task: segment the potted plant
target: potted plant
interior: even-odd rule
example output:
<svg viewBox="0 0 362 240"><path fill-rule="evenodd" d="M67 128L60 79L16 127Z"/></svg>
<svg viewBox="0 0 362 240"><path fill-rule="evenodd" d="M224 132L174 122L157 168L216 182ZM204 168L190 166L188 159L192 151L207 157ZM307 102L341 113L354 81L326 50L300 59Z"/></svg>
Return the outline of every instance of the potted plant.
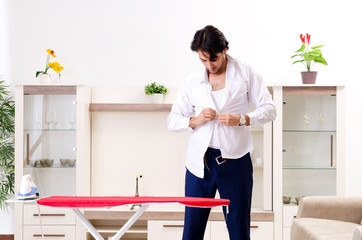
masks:
<svg viewBox="0 0 362 240"><path fill-rule="evenodd" d="M325 45L321 45L315 46L310 47L310 37L312 36L307 33L305 37L303 34L300 34L300 38L302 42L302 46L295 52L298 53L294 55L290 58L299 57L302 59L294 61L293 64L300 62L304 64L307 70L308 71L301 72L303 84L314 84L316 80L317 71L311 71L312 62L313 63L320 63L324 65L328 65L326 61L322 56L322 51L319 49Z"/></svg>
<svg viewBox="0 0 362 240"><path fill-rule="evenodd" d="M49 61L53 58L56 58L55 53L53 50L49 49L47 49L47 57L46 61L45 70L43 71L37 71L36 74L36 78L40 77L39 78L40 83L42 83L46 84L51 83L51 77L48 71L50 67L52 69L59 74L59 78L61 76L60 73L64 68L57 62L51 62Z"/></svg>
<svg viewBox="0 0 362 240"><path fill-rule="evenodd" d="M11 211L4 211L6 205L5 201L14 194L15 171L14 162L14 133L15 129L14 124L15 106L14 102L10 96L6 85L4 85L5 80L3 80L0 75L0 214L0 218L5 218L5 227L2 223L2 230L0 230L0 234L3 233L9 234L1 231L12 231L7 229L12 229L12 222L13 217Z"/></svg>
<svg viewBox="0 0 362 240"><path fill-rule="evenodd" d="M151 102L154 103L162 103L163 101L163 97L166 93L167 95L167 89L164 85L160 84L157 84L156 82L152 82L154 83L147 84L144 89L146 95L150 95L151 97Z"/></svg>

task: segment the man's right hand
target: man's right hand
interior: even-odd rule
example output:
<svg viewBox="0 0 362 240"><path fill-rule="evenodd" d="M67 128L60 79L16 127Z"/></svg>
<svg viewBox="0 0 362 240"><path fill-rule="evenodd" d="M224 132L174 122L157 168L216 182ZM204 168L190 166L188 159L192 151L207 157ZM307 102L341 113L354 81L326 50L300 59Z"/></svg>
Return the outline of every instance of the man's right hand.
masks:
<svg viewBox="0 0 362 240"><path fill-rule="evenodd" d="M194 117L190 118L189 126L192 128L194 128L197 126L199 126L205 124L205 123L210 121L214 121L216 116L216 111L210 108L206 108L201 111L201 113L196 117Z"/></svg>

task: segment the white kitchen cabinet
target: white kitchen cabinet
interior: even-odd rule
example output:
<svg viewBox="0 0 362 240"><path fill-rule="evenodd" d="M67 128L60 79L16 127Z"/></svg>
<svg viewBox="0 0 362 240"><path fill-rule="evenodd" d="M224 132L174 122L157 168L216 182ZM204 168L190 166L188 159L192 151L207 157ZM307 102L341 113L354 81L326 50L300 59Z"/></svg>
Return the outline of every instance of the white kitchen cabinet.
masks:
<svg viewBox="0 0 362 240"><path fill-rule="evenodd" d="M250 238L253 240L272 240L273 238L273 222L252 221L251 223L250 230ZM229 240L229 236L225 221L211 221L210 224L211 233L211 237L210 240Z"/></svg>
<svg viewBox="0 0 362 240"><path fill-rule="evenodd" d="M275 215L275 224L274 239L289 239L292 220L297 213L297 199L304 196L327 195L344 195L345 183L345 118L345 94L343 86L332 86L302 85L300 86L277 86L273 87L274 102L277 107L278 117L273 123L273 208ZM290 203L283 203L283 196L291 197Z"/></svg>
<svg viewBox="0 0 362 240"><path fill-rule="evenodd" d="M16 85L15 90L15 168L15 192L19 191L22 175L30 174L39 190L41 197L56 195L90 195L90 115L88 110L91 97L89 88L84 86L64 85ZM73 213L66 209L48 208L40 206L40 212L44 233L48 239L75 239L80 240L85 238L85 228L76 221ZM30 239L39 239L40 229L40 221L37 206L33 203L15 203L15 240Z"/></svg>
<svg viewBox="0 0 362 240"><path fill-rule="evenodd" d="M24 235L23 240L35 240L42 239L42 232L44 235L45 239L50 240L67 240L76 239L75 235L75 226L47 226L49 225L43 226L43 233L41 230L39 226L36 226L30 225L28 226L24 226Z"/></svg>
<svg viewBox="0 0 362 240"><path fill-rule="evenodd" d="M148 221L148 235L147 239L150 240L163 240L178 239L182 239L183 230L184 222L182 221L156 221L152 220L154 221ZM206 228L205 232L204 239L210 239L210 222L209 222Z"/></svg>
<svg viewBox="0 0 362 240"><path fill-rule="evenodd" d="M161 240L178 239L182 239L183 221L148 221L148 240ZM251 239L256 240L266 240L273 239L273 222L265 221L267 222L259 221L252 221L251 224L250 233ZM209 221L205 233L204 240L228 240L229 236L226 225L225 221Z"/></svg>

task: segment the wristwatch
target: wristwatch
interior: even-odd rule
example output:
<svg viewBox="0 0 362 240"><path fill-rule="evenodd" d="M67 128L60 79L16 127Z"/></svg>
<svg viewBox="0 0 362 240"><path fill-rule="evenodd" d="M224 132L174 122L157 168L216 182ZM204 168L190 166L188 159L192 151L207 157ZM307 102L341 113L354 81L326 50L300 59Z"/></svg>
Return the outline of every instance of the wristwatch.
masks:
<svg viewBox="0 0 362 240"><path fill-rule="evenodd" d="M244 115L241 114L241 116L239 122L239 126L245 125L246 123L246 117L245 119Z"/></svg>

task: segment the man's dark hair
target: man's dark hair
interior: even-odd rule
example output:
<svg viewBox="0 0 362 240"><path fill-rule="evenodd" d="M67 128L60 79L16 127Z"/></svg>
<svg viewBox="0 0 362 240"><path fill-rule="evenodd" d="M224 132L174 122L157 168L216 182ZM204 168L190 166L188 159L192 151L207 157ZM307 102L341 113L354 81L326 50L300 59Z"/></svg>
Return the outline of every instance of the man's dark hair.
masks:
<svg viewBox="0 0 362 240"><path fill-rule="evenodd" d="M229 50L228 44L229 44L224 35L221 31L214 27L215 26L208 25L202 29L197 31L194 36L193 40L191 44L191 49L192 51L196 51L200 50L209 54L210 54L210 59L211 61L216 59L216 54L222 52L225 48Z"/></svg>

